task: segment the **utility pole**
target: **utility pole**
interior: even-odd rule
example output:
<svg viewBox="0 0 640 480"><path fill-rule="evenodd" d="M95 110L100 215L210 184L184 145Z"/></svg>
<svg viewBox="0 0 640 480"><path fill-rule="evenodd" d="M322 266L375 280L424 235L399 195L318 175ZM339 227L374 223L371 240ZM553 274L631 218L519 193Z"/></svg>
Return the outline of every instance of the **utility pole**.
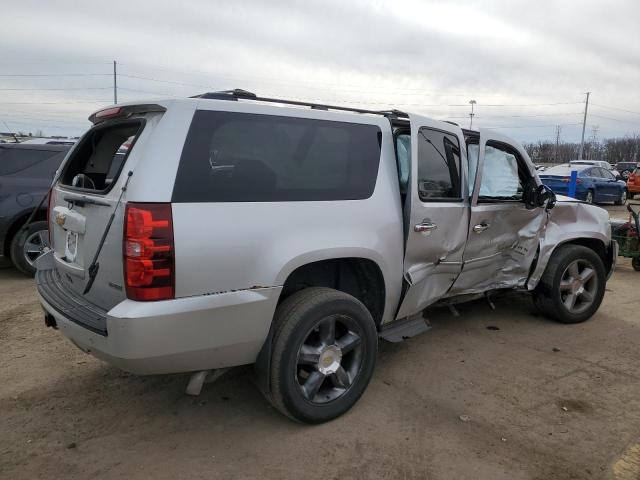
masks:
<svg viewBox="0 0 640 480"><path fill-rule="evenodd" d="M114 104L117 104L117 75L116 66L116 62L114 59L113 64L113 88Z"/></svg>
<svg viewBox="0 0 640 480"><path fill-rule="evenodd" d="M470 125L469 129L471 130L472 129L473 121L473 117L475 116L474 111L474 106L477 102L474 100L470 100L469 103L471 106L470 121Z"/></svg>
<svg viewBox="0 0 640 480"><path fill-rule="evenodd" d="M578 160L582 160L583 158L584 146L584 140L586 124L587 114L590 92L586 92L586 100L584 114L582 133L580 148L578 159Z"/></svg>
<svg viewBox="0 0 640 480"><path fill-rule="evenodd" d="M590 148L589 155L590 159L598 159L593 157L596 155L594 154L599 153L598 144L598 134L599 126L597 125L593 125L591 131L592 129L592 133L589 146Z"/></svg>
<svg viewBox="0 0 640 480"><path fill-rule="evenodd" d="M561 126L560 125L556 125L556 137L555 146L554 159L554 163L558 163L558 153L561 130Z"/></svg>

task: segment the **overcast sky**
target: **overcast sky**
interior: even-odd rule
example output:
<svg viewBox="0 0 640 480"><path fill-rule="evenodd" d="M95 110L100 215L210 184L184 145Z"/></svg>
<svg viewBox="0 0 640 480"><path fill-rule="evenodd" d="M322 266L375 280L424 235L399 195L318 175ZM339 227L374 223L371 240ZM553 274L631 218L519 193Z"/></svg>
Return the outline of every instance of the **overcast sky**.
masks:
<svg viewBox="0 0 640 480"><path fill-rule="evenodd" d="M561 125L563 141L579 141L585 92L592 91L586 137L596 125L599 139L640 132L640 0L579 1L551 0L424 1L408 0L397 2L326 0L321 2L276 0L220 2L208 0L184 2L134 1L83 2L54 0L46 1L22 1L3 4L0 38L0 118L12 130L78 135L88 127L87 115L113 101L112 60L118 61L118 97L120 101L172 96L187 96L214 89L245 88L260 94L382 109L390 107L455 121L468 128L469 100L477 100L475 126L497 127L520 141L555 139L555 125Z"/></svg>

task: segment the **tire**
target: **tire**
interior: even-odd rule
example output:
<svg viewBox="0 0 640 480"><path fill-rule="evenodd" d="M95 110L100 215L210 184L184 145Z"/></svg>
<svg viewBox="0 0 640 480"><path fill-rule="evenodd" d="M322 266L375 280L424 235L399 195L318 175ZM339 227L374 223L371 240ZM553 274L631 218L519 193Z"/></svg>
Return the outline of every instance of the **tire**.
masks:
<svg viewBox="0 0 640 480"><path fill-rule="evenodd" d="M615 205L622 205L626 203L627 199L627 190L625 189L623 189L619 199L614 202Z"/></svg>
<svg viewBox="0 0 640 480"><path fill-rule="evenodd" d="M347 412L361 396L369 383L375 366L377 351L377 329L369 311L359 300L345 293L328 288L310 287L295 293L280 304L275 313L274 323L275 330L269 376L269 400L283 414L297 421L313 424L329 421ZM331 323L335 327L331 336Z"/></svg>
<svg viewBox="0 0 640 480"><path fill-rule="evenodd" d="M633 257L632 260L632 266L635 271L640 271L640 257Z"/></svg>
<svg viewBox="0 0 640 480"><path fill-rule="evenodd" d="M534 293L534 303L541 313L547 317L562 323L578 323L588 320L598 309L604 296L606 281L606 274L603 262L599 255L587 247L569 244L558 247L549 260L544 273ZM584 279L588 274L587 269L591 270L590 276ZM579 276L585 280L576 281Z"/></svg>
<svg viewBox="0 0 640 480"><path fill-rule="evenodd" d="M26 229L20 228L11 241L10 250L11 259L15 267L20 271L26 275L33 276L36 270L34 262L48 244L48 228L46 220L30 223Z"/></svg>
<svg viewBox="0 0 640 480"><path fill-rule="evenodd" d="M595 198L594 191L591 189L590 188L587 192L587 197L586 195L585 201L586 203L593 204L594 202L594 196Z"/></svg>

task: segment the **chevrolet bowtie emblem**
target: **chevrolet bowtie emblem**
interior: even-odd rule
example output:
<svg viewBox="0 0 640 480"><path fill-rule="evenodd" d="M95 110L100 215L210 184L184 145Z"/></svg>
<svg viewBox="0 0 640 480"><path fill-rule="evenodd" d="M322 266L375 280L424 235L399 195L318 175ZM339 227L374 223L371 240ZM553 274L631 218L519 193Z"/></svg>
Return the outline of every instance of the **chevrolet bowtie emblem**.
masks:
<svg viewBox="0 0 640 480"><path fill-rule="evenodd" d="M56 223L60 226L63 226L65 222L66 218L65 214L57 213L55 219Z"/></svg>

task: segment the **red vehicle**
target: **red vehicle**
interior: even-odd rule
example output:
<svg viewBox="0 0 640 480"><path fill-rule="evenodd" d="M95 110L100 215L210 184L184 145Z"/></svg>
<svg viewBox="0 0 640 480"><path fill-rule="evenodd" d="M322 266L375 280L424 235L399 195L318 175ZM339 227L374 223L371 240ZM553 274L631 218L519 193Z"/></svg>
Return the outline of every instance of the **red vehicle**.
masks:
<svg viewBox="0 0 640 480"><path fill-rule="evenodd" d="M629 175L627 179L627 190L630 198L634 198L635 194L640 194L640 168L635 168Z"/></svg>

